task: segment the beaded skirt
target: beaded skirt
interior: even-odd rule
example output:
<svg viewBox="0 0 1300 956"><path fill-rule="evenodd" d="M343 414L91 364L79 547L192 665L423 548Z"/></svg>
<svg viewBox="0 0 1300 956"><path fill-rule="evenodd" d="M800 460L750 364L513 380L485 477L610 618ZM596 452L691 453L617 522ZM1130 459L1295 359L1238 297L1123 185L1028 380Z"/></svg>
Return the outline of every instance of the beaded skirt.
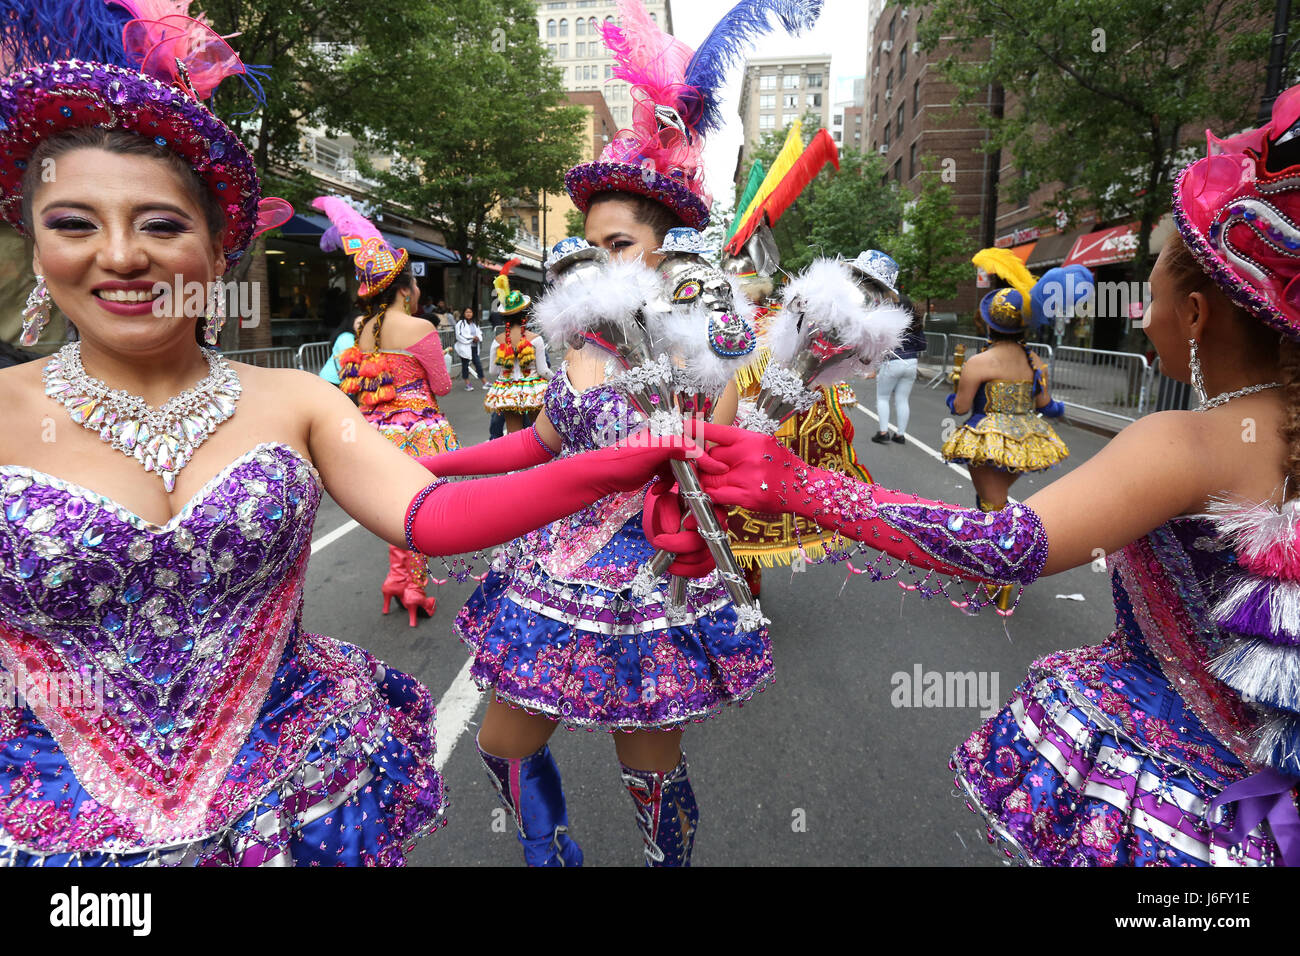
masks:
<svg viewBox="0 0 1300 956"><path fill-rule="evenodd" d="M1138 866L1273 865L1280 862L1277 844L1263 823L1238 842L1228 836L1235 809L1210 810L1209 801L1256 769L1249 756L1253 719L1250 707L1205 668L1219 639L1206 606L1224 568L1231 568L1231 550L1216 549L1204 521L1178 518L1112 558L1118 629L1102 644L1052 654L1036 662L1005 707L955 750L952 766L970 807L984 817L991 841L1000 842L1007 855L1027 864L1059 866Z"/></svg>
<svg viewBox="0 0 1300 956"><path fill-rule="evenodd" d="M498 378L489 385L484 400L484 409L490 413L532 415L538 413L542 408L548 380L534 374L518 379Z"/></svg>

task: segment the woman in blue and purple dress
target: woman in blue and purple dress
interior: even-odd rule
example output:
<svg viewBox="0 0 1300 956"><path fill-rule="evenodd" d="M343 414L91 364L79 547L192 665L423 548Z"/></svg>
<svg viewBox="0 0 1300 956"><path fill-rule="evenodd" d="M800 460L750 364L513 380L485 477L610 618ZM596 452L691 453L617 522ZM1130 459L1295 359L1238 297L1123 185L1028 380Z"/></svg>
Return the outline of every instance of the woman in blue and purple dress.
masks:
<svg viewBox="0 0 1300 956"><path fill-rule="evenodd" d="M0 865L401 865L411 843L443 822L443 786L434 764L433 705L426 688L351 644L302 631L301 616L314 517L325 490L358 522L394 545L448 555L505 541L610 494L642 486L667 459L685 450L617 448L541 468L526 484L546 493L499 515L497 501L523 498L524 483L508 477L447 486L382 437L340 392L310 373L230 364L196 340L216 341L222 310L196 316L188 307L192 285L221 295L220 278L261 231L287 219L288 204L264 198L249 150L200 101L215 84L211 64L238 65L220 38L198 22L181 38L173 18L128 32L149 51L177 40L176 56L81 59L31 65L0 80L0 215L32 236L37 283L25 314L24 341L37 337L53 303L76 325L80 338L50 359L0 370L5 426L0 432Z"/></svg>
<svg viewBox="0 0 1300 956"><path fill-rule="evenodd" d="M699 814L681 748L682 729L762 690L774 677L767 628L745 624L715 575L690 588L685 623L670 622L661 591L641 600L632 596L633 578L654 551L645 538L642 513L646 489L606 499L514 543L461 611L455 627L474 655L472 676L493 695L478 737L479 751L505 805L514 815L528 865L580 865L583 855L571 834L559 771L546 743L559 725L612 731L624 783L632 798L649 866L689 866ZM568 193L585 217L585 239L618 259L643 261L653 268L668 230L683 225L702 230L708 222L710 201L703 184L701 112L715 111L713 81L692 80L692 65L718 53L717 47L695 51L659 30L637 0L622 0L620 26L604 25L606 41L618 63L615 75L631 81L636 92L632 128L620 132L598 160L575 167L565 176ZM570 351L545 393L544 410L533 428L431 460L441 474L482 474L521 468L607 444L642 421L622 395L605 383L615 366L598 347ZM713 420L732 421L737 401L734 384L720 398Z"/></svg>
<svg viewBox="0 0 1300 956"><path fill-rule="evenodd" d="M903 562L927 570L920 587L937 593L936 573L978 583L966 600L985 605L990 585L1022 586L1109 554L1115 596L1116 630L1101 644L1051 654L1035 663L1006 706L955 749L952 765L958 785L1011 855L1041 865L1300 865L1300 686L1294 678L1300 661L1300 309L1292 293L1300 271L1300 172L1300 86L1278 97L1269 126L1215 143L1212 155L1185 168L1173 192L1176 226L1152 272L1146 330L1168 375L1193 385L1202 399L1197 411L1152 414L1123 430L1099 455L1024 501L988 513L916 498L806 466L770 440L728 429L701 430L730 472L701 480L715 502L771 511L795 511ZM652 541L681 553L690 545L686 535L652 531Z"/></svg>

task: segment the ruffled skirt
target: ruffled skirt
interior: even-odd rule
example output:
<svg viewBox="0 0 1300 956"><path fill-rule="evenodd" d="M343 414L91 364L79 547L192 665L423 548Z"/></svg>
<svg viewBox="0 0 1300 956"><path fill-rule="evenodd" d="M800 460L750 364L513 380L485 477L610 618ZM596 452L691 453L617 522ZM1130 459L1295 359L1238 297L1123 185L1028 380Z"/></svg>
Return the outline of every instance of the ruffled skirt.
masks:
<svg viewBox="0 0 1300 956"><path fill-rule="evenodd" d="M1251 772L1199 722L1148 655L1119 631L1102 645L1057 653L1036 662L1005 708L974 733L954 752L952 768L971 809L984 816L991 842L1000 842L1006 855L1025 863L1052 866L1141 866L1272 865L1280 860L1275 842L1261 824L1238 846L1228 837L1233 809L1210 812L1207 804L1226 787Z"/></svg>
<svg viewBox="0 0 1300 956"><path fill-rule="evenodd" d="M965 424L957 428L941 447L943 457L948 461L960 464L997 467L1011 472L1024 473L1046 470L1064 461L1069 455L1068 448L1049 423L1039 416L1030 414L989 413L979 418L973 417Z"/></svg>
<svg viewBox="0 0 1300 956"><path fill-rule="evenodd" d="M145 846L131 824L84 790L52 736L27 708L0 709L0 866L130 866L134 865L281 866L402 865L413 842L444 823L445 798L442 780L434 767L434 705L428 691L414 679L389 668L362 649L318 635L299 635L287 648L258 719L210 803L204 837L166 846Z"/></svg>
<svg viewBox="0 0 1300 956"><path fill-rule="evenodd" d="M460 612L454 627L474 655L471 673L481 689L493 688L502 701L560 720L568 726L620 730L667 728L712 716L728 704L746 700L773 680L773 668L767 629L747 630L738 625L736 611L714 574L691 584L688 600L689 615L684 623L669 623L659 593L637 602L629 596L632 577L654 550L645 539L639 512L581 567L564 580L548 575L533 555L516 547L497 563Z"/></svg>
<svg viewBox="0 0 1300 956"><path fill-rule="evenodd" d="M489 385L484 400L484 409L490 413L531 415L539 412L542 408L548 381L540 376L534 375L520 379L499 378Z"/></svg>

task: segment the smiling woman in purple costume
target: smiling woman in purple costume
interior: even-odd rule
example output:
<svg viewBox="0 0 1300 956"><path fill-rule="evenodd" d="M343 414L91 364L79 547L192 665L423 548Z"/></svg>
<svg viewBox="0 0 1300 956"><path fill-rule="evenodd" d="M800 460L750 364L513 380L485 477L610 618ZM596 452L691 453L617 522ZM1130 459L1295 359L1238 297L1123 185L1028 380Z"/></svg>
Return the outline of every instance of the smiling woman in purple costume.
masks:
<svg viewBox="0 0 1300 956"><path fill-rule="evenodd" d="M25 313L25 340L37 336L53 302L81 336L50 359L0 371L0 681L24 694L17 702L0 697L0 865L400 865L413 841L442 822L443 788L434 764L433 705L426 688L355 646L301 630L303 590L315 511L326 489L359 523L392 544L449 555L503 542L612 493L639 488L672 456L684 457L689 447L613 448L541 468L527 483L542 499L496 515L497 500L522 497L522 485L510 477L447 486L382 437L338 390L311 374L230 363L197 343L196 324L213 343L222 319L186 310L191 285L213 290L258 233L287 219L288 204L263 198L250 153L201 101L223 77L244 67L207 25L178 16L129 23L97 1L84 4L85 15L116 18L107 32L83 23L78 39L117 32L127 49L67 50L97 59L34 63L25 55L0 83L0 215L32 237L38 282ZM39 25L46 6L6 26Z"/></svg>
<svg viewBox="0 0 1300 956"><path fill-rule="evenodd" d="M1097 456L1022 502L987 513L917 498L807 467L769 440L728 429L702 429L730 473L701 480L715 502L800 513L913 566L983 584L1022 586L1109 554L1115 596L1116 630L1101 644L1055 653L1035 662L1005 707L956 749L952 764L959 787L1013 856L1041 865L1300 865L1300 823L1295 796L1300 769L1300 488L1300 249L1300 86L1278 97L1268 126L1223 141L1210 136L1211 155L1185 168L1174 190L1175 233L1153 268L1146 329L1169 376L1192 384L1202 399L1198 410L1155 413L1127 427ZM654 533L652 541L680 552L688 535ZM984 586L969 596L978 604L990 600Z"/></svg>

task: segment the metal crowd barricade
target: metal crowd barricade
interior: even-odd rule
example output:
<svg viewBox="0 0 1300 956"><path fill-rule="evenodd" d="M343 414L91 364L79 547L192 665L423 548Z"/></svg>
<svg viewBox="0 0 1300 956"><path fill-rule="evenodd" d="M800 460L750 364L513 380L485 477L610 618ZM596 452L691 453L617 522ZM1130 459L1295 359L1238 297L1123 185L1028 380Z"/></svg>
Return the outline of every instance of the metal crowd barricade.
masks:
<svg viewBox="0 0 1300 956"><path fill-rule="evenodd" d="M937 366L937 370L927 383L927 387L934 387L945 378L948 371L949 356L948 349L948 335L944 333L928 332L924 332L926 343L926 350L920 358L918 364L928 366Z"/></svg>
<svg viewBox="0 0 1300 956"><path fill-rule="evenodd" d="M1131 353L1062 346L1055 350L1050 383L1051 395L1069 406L1110 418L1133 421L1148 412L1152 371L1144 355Z"/></svg>
<svg viewBox="0 0 1300 956"><path fill-rule="evenodd" d="M331 342L325 341L305 343L298 348L295 361L297 368L318 374L332 354Z"/></svg>
<svg viewBox="0 0 1300 956"><path fill-rule="evenodd" d="M297 351L291 347L266 348L228 351L221 354L227 359L266 368L298 368L297 359Z"/></svg>

